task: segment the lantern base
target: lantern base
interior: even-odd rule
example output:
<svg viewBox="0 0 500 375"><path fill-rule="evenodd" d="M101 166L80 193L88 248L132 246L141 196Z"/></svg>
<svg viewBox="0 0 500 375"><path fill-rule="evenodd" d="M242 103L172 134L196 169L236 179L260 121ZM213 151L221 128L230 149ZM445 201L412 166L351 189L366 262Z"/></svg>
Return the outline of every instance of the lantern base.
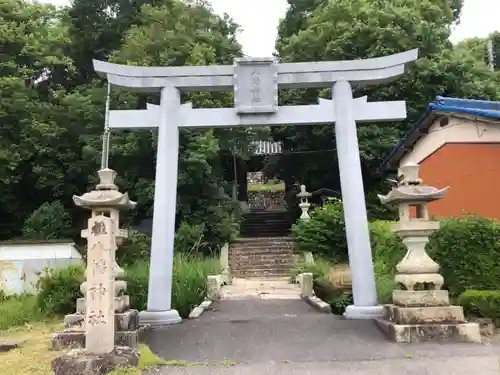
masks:
<svg viewBox="0 0 500 375"><path fill-rule="evenodd" d="M358 320L366 320L379 318L384 315L384 307L379 305L375 306L361 306L351 305L346 308L344 315L345 319Z"/></svg>

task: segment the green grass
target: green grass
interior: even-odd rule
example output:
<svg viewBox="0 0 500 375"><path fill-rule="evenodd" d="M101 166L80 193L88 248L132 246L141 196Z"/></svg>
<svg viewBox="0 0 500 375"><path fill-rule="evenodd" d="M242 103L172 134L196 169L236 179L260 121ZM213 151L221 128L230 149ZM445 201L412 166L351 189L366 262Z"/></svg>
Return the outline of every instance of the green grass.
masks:
<svg viewBox="0 0 500 375"><path fill-rule="evenodd" d="M145 345L141 344L140 349L141 357L137 368L123 368L114 370L108 375L141 375L145 371L151 370L161 366L193 367L206 366L216 366L227 367L235 365L232 361L227 361L212 363L206 363L192 362L173 360L163 360L159 358Z"/></svg>
<svg viewBox="0 0 500 375"><path fill-rule="evenodd" d="M0 330L6 330L13 327L25 325L26 323L42 321L44 317L37 305L36 296L24 295L22 296L11 297L0 301Z"/></svg>
<svg viewBox="0 0 500 375"><path fill-rule="evenodd" d="M248 191L251 192L270 192L268 191L274 192L274 191L278 192L285 191L285 185L284 183L280 183L278 184L274 184L254 185L249 185L248 187Z"/></svg>
<svg viewBox="0 0 500 375"><path fill-rule="evenodd" d="M292 267L291 272L292 281L294 281L297 276L302 273L312 273L314 278L319 278L328 276L333 265L332 263L317 256L314 257L315 264L307 264L303 261L298 262Z"/></svg>
<svg viewBox="0 0 500 375"><path fill-rule="evenodd" d="M53 374L51 367L51 361L62 354L62 352L51 350L51 340L53 333L62 329L61 322L48 321L48 322L28 324L19 327L15 327L8 330L0 330L0 339L19 341L23 342L20 348L4 353L0 353L1 375L19 375L23 374L36 375L49 375ZM15 306L10 303L9 306Z"/></svg>
<svg viewBox="0 0 500 375"><path fill-rule="evenodd" d="M26 325L7 330L0 330L0 339L4 339L24 342L19 349L12 350L6 353L0 353L0 360L2 364L1 375L18 375L22 374L37 375L52 375L51 363L56 357L61 356L65 352L55 351L51 349L51 339L54 332L58 332L63 328L60 321L50 321L42 323L38 323L31 325ZM144 371L151 370L159 366L172 364L175 361L164 361L159 358L145 345L141 343L140 348L140 360L137 368L124 368L118 369L110 373L110 375L141 375Z"/></svg>
<svg viewBox="0 0 500 375"><path fill-rule="evenodd" d="M220 274L221 270L220 261L217 259L206 259L185 255L179 254L174 257L174 265L172 299L173 306L179 313L183 317L188 317L191 310L202 302L206 295L207 290L206 288L207 276Z"/></svg>
<svg viewBox="0 0 500 375"><path fill-rule="evenodd" d="M109 373L109 375L139 375L143 374L143 371L151 370L160 366L168 364L167 362L159 358L145 345L141 343L140 348L140 359L139 364L137 368L123 368L117 369Z"/></svg>
<svg viewBox="0 0 500 375"><path fill-rule="evenodd" d="M176 309L183 318L188 317L191 310L202 302L206 295L206 284L207 276L221 273L220 260L213 258L203 258L180 253L175 255L174 260L172 296L172 304L174 309ZM149 273L149 263L145 261L141 261L132 266L125 269L126 273L125 281L127 282L127 292L131 297L132 307L139 310L143 310L146 308Z"/></svg>
<svg viewBox="0 0 500 375"><path fill-rule="evenodd" d="M221 269L219 260L214 258L204 258L182 254L176 254L174 258L174 265L172 295L172 306L179 311L180 315L184 318L188 317L191 310L202 302L206 295L206 284L207 276L219 274ZM2 297L0 301L0 330L4 330L29 323L45 321L50 313L42 310L37 305L37 297L30 294L6 298ZM132 308L140 310L146 309L149 277L149 261L142 261L126 269L127 294L131 295ZM64 296L64 291L58 294L58 300L67 300ZM65 313L74 313L74 306L69 310ZM77 296L72 294L68 297L76 300Z"/></svg>

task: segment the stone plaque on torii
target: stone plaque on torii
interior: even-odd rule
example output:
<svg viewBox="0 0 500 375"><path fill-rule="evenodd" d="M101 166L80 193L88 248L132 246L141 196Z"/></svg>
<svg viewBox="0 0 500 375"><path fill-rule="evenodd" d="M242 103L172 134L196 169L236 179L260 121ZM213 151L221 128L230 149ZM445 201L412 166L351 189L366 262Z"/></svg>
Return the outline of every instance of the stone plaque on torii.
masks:
<svg viewBox="0 0 500 375"><path fill-rule="evenodd" d="M198 127L269 126L335 124L336 138L342 194L345 210L346 232L352 276L354 304L346 309L346 317L354 319L368 319L382 315L382 307L378 306L360 161L356 122L397 121L406 119L406 105L404 101L369 103L366 97L353 99L352 84L363 86L387 83L404 74L406 65L418 58L418 49L385 57L349 61L277 64L273 58L237 58L233 66L140 67L120 65L94 60L94 68L99 75L107 78L110 84L136 91L161 93L160 106L150 105L144 110L119 110L110 112L109 125L111 129L137 129L158 128L158 143L150 275L147 311L142 312L141 319L145 324L162 325L180 322L179 314L171 308L172 273L180 128ZM278 88L332 88L332 100L319 99L319 105L289 106L278 107ZM181 105L180 92L231 91L235 93L235 108L196 109L189 103Z"/></svg>

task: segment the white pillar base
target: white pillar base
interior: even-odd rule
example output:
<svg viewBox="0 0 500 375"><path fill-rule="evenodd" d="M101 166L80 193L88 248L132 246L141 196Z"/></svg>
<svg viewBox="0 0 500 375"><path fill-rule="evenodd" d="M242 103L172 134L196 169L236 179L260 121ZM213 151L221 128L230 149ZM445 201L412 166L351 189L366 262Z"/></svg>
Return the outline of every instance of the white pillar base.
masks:
<svg viewBox="0 0 500 375"><path fill-rule="evenodd" d="M177 311L173 309L172 310L162 311L147 311L147 310L139 312L139 319L140 325L149 325L153 328L162 327L180 323L182 322L182 319Z"/></svg>
<svg viewBox="0 0 500 375"><path fill-rule="evenodd" d="M351 305L346 308L344 315L345 319L358 320L366 320L379 318L384 315L384 310L383 306L361 306Z"/></svg>

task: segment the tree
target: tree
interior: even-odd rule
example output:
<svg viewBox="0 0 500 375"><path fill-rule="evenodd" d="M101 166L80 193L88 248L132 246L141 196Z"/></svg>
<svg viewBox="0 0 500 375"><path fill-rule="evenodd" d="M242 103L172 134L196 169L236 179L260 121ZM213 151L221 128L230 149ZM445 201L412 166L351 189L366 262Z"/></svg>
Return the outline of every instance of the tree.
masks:
<svg viewBox="0 0 500 375"><path fill-rule="evenodd" d="M103 2L75 0L71 7L58 11L54 7L29 4L20 0L0 2L0 74L0 186L2 193L0 204L3 225L0 229L0 238L9 238L21 235L25 219L41 207L46 212L45 202L58 201L70 216L75 240L87 216L72 203L72 194L81 194L97 184L95 171L99 167L106 95L106 82L96 77L91 66L91 58L110 59L117 62L144 65L168 65L231 64L234 57L241 55L241 47L236 40L237 25L228 17L216 16L206 2L173 0L133 2L120 0ZM236 213L232 203L221 190L225 183L223 173L232 150L237 149L244 153L249 149L249 143L257 133L242 129L214 129L201 131L183 131L181 135L178 222L198 229L204 224L204 238L213 248L233 234ZM154 190L156 143L156 133L148 131L112 134L110 166L119 172L118 184L138 201L140 208L122 217L127 225L151 217ZM130 109L143 108L148 101L158 103L158 95L141 95L118 89L112 89L112 108ZM225 93L184 95L183 100L189 100L199 107L230 106L233 97ZM39 212L33 222L41 223ZM30 236L37 234L32 229Z"/></svg>
<svg viewBox="0 0 500 375"><path fill-rule="evenodd" d="M459 50L461 50L465 53L469 52L478 62L483 62L489 64L488 42L491 41L493 46L494 67L496 71L500 71L500 32L493 32L486 38L472 38L466 39L458 43L456 47Z"/></svg>
<svg viewBox="0 0 500 375"><path fill-rule="evenodd" d="M236 39L237 26L228 18L222 18L212 13L204 3L189 4L179 1L173 1L165 6L143 6L138 25L132 25L127 34L123 46L111 56L111 60L119 63L144 66L167 66L229 64L236 57L241 55L241 48ZM217 130L183 130L180 135L180 149L177 218L178 225L183 222L193 225L204 224L205 239L215 246L218 241L226 241L234 231L233 222L234 205L221 190L223 179L223 167L219 156L221 151L231 149L237 142L245 144L252 137L245 129ZM135 181L133 190L137 192L140 205L151 207L154 190L154 167L153 160L156 148L156 134L150 143L151 133L135 133L113 138L113 166L122 165L128 180ZM196 93L182 96L184 101L192 101L195 107L226 107L231 105L232 96L225 93ZM143 162L132 167L128 161L130 156L140 160L150 159L150 165L145 170ZM147 100L158 103L158 95L150 95L146 97L134 96L137 104ZM131 144L140 145L134 149L123 146Z"/></svg>
<svg viewBox="0 0 500 375"><path fill-rule="evenodd" d="M75 150L71 131L63 121L59 122L56 115L60 90L59 82L65 74L73 69L71 60L64 54L69 42L64 25L60 21L60 14L54 7L46 5L32 5L20 0L10 0L0 3L0 50L2 54L0 64L0 188L2 195L0 202L0 213L3 225L0 231L0 237L9 237L18 234L26 217L44 202L50 200L64 198L66 191L66 176L74 172L79 156Z"/></svg>
<svg viewBox="0 0 500 375"><path fill-rule="evenodd" d="M65 20L69 27L69 34L72 40L69 52L75 62L78 74L72 78L78 83L88 83L96 77L92 64L92 59L107 60L110 54L121 47L125 35L129 28L139 22L142 6L146 4L157 6L172 4L172 0L138 0L134 1L126 0L74 0L71 7L67 9Z"/></svg>
<svg viewBox="0 0 500 375"><path fill-rule="evenodd" d="M317 2L311 1L289 1L293 5L288 15L300 6L304 11L300 22L295 22L296 28L291 28L289 19L282 20L276 46L282 61L291 62L358 59L389 55L419 47L420 60L412 65L408 73L393 84L365 89L355 89L355 96L368 95L371 101L407 99L408 121L400 123L358 124L358 132L366 192L370 200L380 188L381 178L377 171L381 159L397 142L418 118L426 106L438 95L492 99L499 96L498 86L484 64L478 64L471 55L461 51L454 51L449 40L450 28L458 19L462 1L448 1L426 0L415 2L400 0L341 0ZM312 188L328 187L338 190L340 186L336 172L336 161L333 128L329 126L304 127L273 129L275 139L283 141L287 150L298 151L331 150L323 154L306 153L283 157L275 169L283 179L289 183L296 179ZM318 96L330 97L330 90L305 90L295 91L283 92L282 101L286 104L310 104L315 102Z"/></svg>
<svg viewBox="0 0 500 375"><path fill-rule="evenodd" d="M45 240L66 238L71 232L71 219L69 213L65 211L64 207L58 200L50 203L45 203L35 210L26 220L24 224L22 238L33 240Z"/></svg>

